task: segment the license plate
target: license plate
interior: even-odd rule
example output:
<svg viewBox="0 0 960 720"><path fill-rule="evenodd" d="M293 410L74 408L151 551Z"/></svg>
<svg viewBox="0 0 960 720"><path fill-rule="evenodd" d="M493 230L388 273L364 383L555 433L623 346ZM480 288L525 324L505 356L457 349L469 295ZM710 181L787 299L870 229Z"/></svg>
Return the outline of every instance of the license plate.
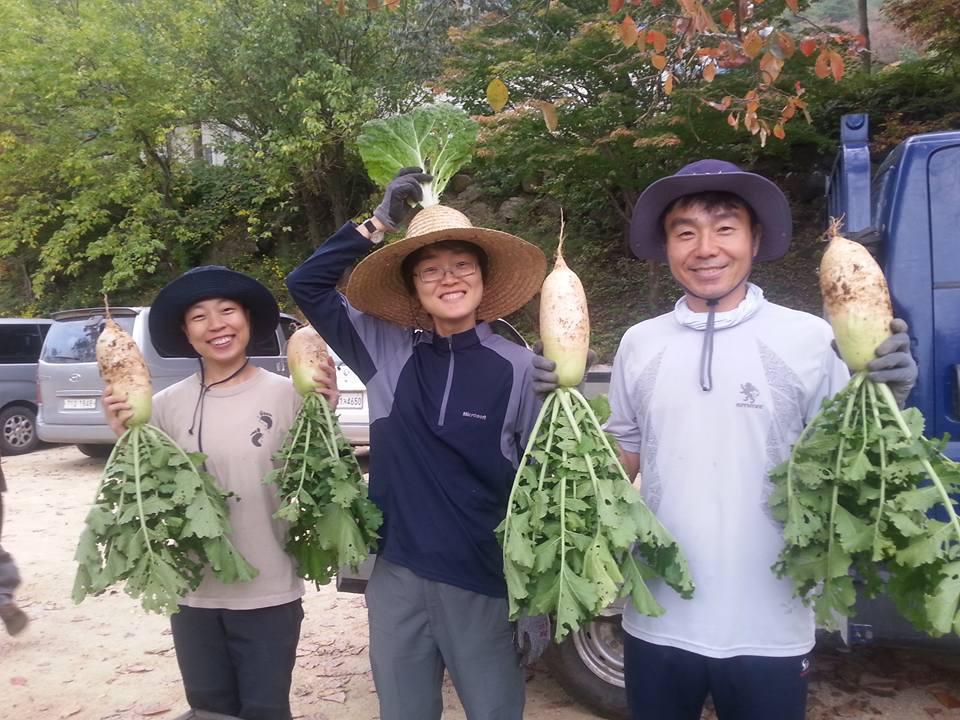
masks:
<svg viewBox="0 0 960 720"><path fill-rule="evenodd" d="M63 406L65 410L91 410L96 409L97 398L66 398L63 402Z"/></svg>
<svg viewBox="0 0 960 720"><path fill-rule="evenodd" d="M345 408L363 408L363 393L357 392L342 392L339 397L338 407Z"/></svg>

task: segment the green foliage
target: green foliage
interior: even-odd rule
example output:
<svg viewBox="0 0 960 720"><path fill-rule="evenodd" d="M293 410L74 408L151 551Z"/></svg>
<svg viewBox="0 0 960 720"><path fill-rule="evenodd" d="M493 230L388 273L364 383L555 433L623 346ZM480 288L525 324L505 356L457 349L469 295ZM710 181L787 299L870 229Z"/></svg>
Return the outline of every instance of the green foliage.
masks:
<svg viewBox="0 0 960 720"><path fill-rule="evenodd" d="M901 413L887 386L871 383L861 372L837 396L827 401L793 448L790 459L770 474L776 490L770 500L776 518L784 523L785 546L773 570L793 581L797 594L814 607L819 624L833 626L836 614L851 616L857 598L850 570L865 579L868 595L888 591L898 608L919 629L935 636L960 631L960 523L950 496L960 492L960 467L943 456L937 444L922 437L923 418L915 408ZM884 580L877 570L880 562L888 574ZM930 516L935 509L946 521Z"/></svg>
<svg viewBox="0 0 960 720"><path fill-rule="evenodd" d="M629 596L638 612L655 616L664 613L645 585L648 578L659 577L684 597L690 597L694 588L681 549L644 503L623 470L590 405L576 390L561 388L547 396L517 472L505 519L495 531L501 543L511 619L526 615L552 614L555 618L555 637L558 641L598 615L613 599Z"/></svg>
<svg viewBox="0 0 960 720"><path fill-rule="evenodd" d="M881 161L886 153L910 134L960 127L960 62L944 63L940 58L908 62L869 76L857 74L841 85L833 87L825 86L811 87L809 92L811 105L818 109L814 116L814 127L818 134L831 140L834 149L838 141L836 136L840 118L845 113L863 112L870 116L873 157L876 162Z"/></svg>
<svg viewBox="0 0 960 720"><path fill-rule="evenodd" d="M157 0L131 4L97 0L76 4L18 0L8 4L0 40L0 258L17 258L33 283L28 297L44 309L92 303L105 290L117 301L147 302L152 290L191 265L209 260L217 248L241 245L236 255L248 261L275 253L278 244L296 235L314 246L367 202L371 188L352 143L364 121L420 103L427 94L424 84L448 42L443 31L456 18L456 7L430 0L409 0L396 12L373 10L358 0L338 6L302 1L255 0L245 3ZM209 167L211 152L222 157L221 167Z"/></svg>
<svg viewBox="0 0 960 720"><path fill-rule="evenodd" d="M368 499L366 486L352 448L344 437L324 398L309 392L283 446L275 457L280 466L263 481L277 486L282 502L274 517L290 522L286 550L296 561L299 575L320 585L329 583L340 567L350 567L355 571L376 546L382 514L375 504Z"/></svg>
<svg viewBox="0 0 960 720"><path fill-rule="evenodd" d="M220 490L212 476L202 470L204 455L186 453L161 431L149 424L129 429L120 439L106 464L96 499L87 516L75 556L78 566L73 589L73 600L79 604L87 595L99 595L116 582L125 582L125 590L131 597L139 598L145 610L167 614L175 613L184 595L198 588L208 565L218 579L226 583L250 581L258 571L247 563L226 536L231 532L226 501L230 494Z"/></svg>
<svg viewBox="0 0 960 720"><path fill-rule="evenodd" d="M960 46L960 6L953 0L885 0L883 4L884 14L899 28L927 46L936 56L935 61L949 64L955 62Z"/></svg>
<svg viewBox="0 0 960 720"><path fill-rule="evenodd" d="M405 114L381 120L372 120L364 124L356 142L370 177L381 187L385 187L398 171L406 167L419 167L433 176L433 181L424 185L423 208L439 204L439 197L454 174L471 159L475 148L478 125L460 109L448 103L437 103L421 106Z"/></svg>
<svg viewBox="0 0 960 720"><path fill-rule="evenodd" d="M35 292L42 297L57 278L76 278L91 270L102 275L104 288L131 286L144 272L155 270L165 244L151 229L173 220L175 200L172 194L173 174L163 143L163 132L174 123L183 96L169 62L153 53L123 21L123 10L114 3L84 3L74 6L26 0L8 5L8 16L0 31L0 97L0 226L0 256L22 256L30 267Z"/></svg>

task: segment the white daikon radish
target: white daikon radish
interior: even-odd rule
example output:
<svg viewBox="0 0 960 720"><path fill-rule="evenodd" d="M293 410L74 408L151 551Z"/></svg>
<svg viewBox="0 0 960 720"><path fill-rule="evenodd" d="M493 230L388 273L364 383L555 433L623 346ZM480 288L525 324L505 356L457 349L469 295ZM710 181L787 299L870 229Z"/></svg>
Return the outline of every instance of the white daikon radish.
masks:
<svg viewBox="0 0 960 720"><path fill-rule="evenodd" d="M832 239L820 263L820 286L828 319L831 323L841 356L853 372L864 370L869 361L874 359L877 346L891 334L890 326L893 319L891 300L885 278L878 264L863 245L842 237L836 222L831 226Z"/></svg>
<svg viewBox="0 0 960 720"><path fill-rule="evenodd" d="M543 345L543 356L555 362L560 387L576 387L583 379L589 347L590 325L585 293L580 279L566 264L562 255L563 233L564 227L561 219L560 238L554 268L542 285L540 305L540 332Z"/></svg>

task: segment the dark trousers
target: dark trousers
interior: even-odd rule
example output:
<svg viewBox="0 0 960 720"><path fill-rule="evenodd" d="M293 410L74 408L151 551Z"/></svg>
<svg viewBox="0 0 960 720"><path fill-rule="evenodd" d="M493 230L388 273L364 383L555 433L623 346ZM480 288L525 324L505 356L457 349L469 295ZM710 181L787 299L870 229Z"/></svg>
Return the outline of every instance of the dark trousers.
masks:
<svg viewBox="0 0 960 720"><path fill-rule="evenodd" d="M2 545L0 545L0 604L4 604L13 601L14 593L15 588L20 584L20 575L12 557L8 552L4 551ZM3 493L0 489L0 538L2 538L3 516Z"/></svg>
<svg viewBox="0 0 960 720"><path fill-rule="evenodd" d="M649 643L625 633L624 664L627 698L631 716L636 720L699 720L707 694L711 695L719 720L804 720L808 682L812 659L807 655L788 657L739 656L723 659L714 659L676 648Z"/></svg>
<svg viewBox="0 0 960 720"><path fill-rule="evenodd" d="M235 716L244 720L291 720L289 697L292 675L303 616L302 601L298 600L284 605L248 610L203 609L181 606L179 612L170 617L175 649L187 700L193 709Z"/></svg>

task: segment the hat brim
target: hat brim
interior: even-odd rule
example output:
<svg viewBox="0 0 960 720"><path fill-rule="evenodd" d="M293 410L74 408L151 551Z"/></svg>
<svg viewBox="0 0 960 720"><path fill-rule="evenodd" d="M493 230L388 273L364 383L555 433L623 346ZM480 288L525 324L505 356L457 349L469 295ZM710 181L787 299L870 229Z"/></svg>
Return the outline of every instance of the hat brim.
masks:
<svg viewBox="0 0 960 720"><path fill-rule="evenodd" d="M481 247L489 259L482 298L477 310L477 321L488 321L511 314L522 307L534 297L541 287L546 274L546 257L540 248L509 233L480 227L442 229L402 239L380 248L360 262L350 275L346 291L349 302L360 311L408 328L423 327L424 317L418 314L419 305L408 291L402 276L401 265L409 254L427 245L446 240L468 241Z"/></svg>
<svg viewBox="0 0 960 720"><path fill-rule="evenodd" d="M630 225L630 248L638 258L667 262L666 241L661 216L670 203L682 196L705 192L729 192L741 197L753 210L762 229L756 261L777 260L787 252L792 238L792 218L789 203L781 190L771 181L757 174L745 172L724 172L704 174L676 175L657 180L643 192L635 204Z"/></svg>
<svg viewBox="0 0 960 720"><path fill-rule="evenodd" d="M279 307L271 292L257 280L240 272L218 267L209 269L200 268L187 272L169 283L160 290L150 308L148 322L152 343L162 357L198 357L199 355L189 342L183 329L185 312L196 303L214 298L232 299L244 306L250 313L250 345L255 345L268 339L275 333L279 318Z"/></svg>

